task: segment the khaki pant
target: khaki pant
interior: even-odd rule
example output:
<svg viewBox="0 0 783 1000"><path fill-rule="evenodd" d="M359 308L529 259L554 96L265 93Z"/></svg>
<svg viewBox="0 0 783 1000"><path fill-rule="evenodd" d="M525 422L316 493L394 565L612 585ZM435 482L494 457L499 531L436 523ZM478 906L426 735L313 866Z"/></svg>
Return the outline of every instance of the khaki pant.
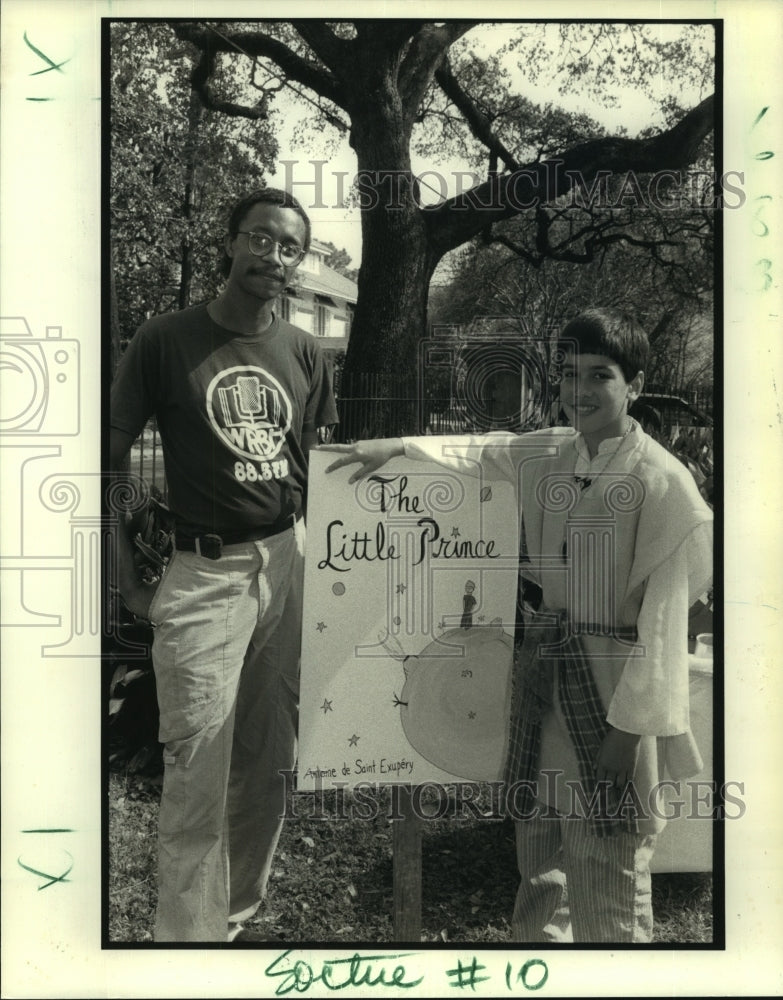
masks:
<svg viewBox="0 0 783 1000"><path fill-rule="evenodd" d="M296 753L304 536L304 524L300 520L295 528L261 541L227 546L218 561L185 551L175 553L149 611L155 626L153 657L157 685L165 769L159 821L158 900L155 941L226 941L229 922L252 916L263 898L285 811L286 780L282 772L293 770Z"/></svg>

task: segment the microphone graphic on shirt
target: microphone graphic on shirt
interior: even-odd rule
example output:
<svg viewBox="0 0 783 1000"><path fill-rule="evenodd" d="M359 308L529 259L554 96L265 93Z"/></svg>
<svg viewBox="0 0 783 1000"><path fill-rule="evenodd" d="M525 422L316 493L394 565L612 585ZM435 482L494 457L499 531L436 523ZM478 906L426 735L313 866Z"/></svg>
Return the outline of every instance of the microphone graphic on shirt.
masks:
<svg viewBox="0 0 783 1000"><path fill-rule="evenodd" d="M223 415L225 426L235 426L249 423L265 422L275 426L279 425L281 408L278 394L275 390L261 384L258 376L238 376L233 386L218 388L218 394Z"/></svg>

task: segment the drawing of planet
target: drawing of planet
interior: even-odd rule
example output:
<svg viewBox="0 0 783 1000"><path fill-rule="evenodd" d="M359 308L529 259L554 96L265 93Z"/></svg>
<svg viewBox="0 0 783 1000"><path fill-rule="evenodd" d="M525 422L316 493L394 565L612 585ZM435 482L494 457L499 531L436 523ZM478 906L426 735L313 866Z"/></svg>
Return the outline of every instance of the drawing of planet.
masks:
<svg viewBox="0 0 783 1000"><path fill-rule="evenodd" d="M406 679L401 695L401 719L405 735L415 750L434 765L456 776L475 781L491 781L501 778L505 760L508 722L510 705L513 641L499 623L484 627L456 628L443 633L439 640L431 643L417 656L406 657L404 664ZM464 646L464 656L449 655L443 643Z"/></svg>

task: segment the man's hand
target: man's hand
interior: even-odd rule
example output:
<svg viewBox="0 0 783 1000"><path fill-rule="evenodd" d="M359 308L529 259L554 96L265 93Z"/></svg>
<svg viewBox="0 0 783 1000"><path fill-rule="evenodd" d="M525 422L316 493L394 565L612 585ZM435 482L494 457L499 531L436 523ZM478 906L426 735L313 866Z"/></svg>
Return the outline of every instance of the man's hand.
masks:
<svg viewBox="0 0 783 1000"><path fill-rule="evenodd" d="M606 781L618 789L623 789L633 779L638 759L640 735L628 733L610 727L599 751L596 762L596 777L598 781Z"/></svg>
<svg viewBox="0 0 783 1000"><path fill-rule="evenodd" d="M341 445L324 445L319 447L318 451L330 451L340 453L339 457L327 467L326 472L328 473L345 466L358 463L360 468L352 473L348 481L351 484L377 470L394 457L405 454L401 437L389 439L370 440Z"/></svg>
<svg viewBox="0 0 783 1000"><path fill-rule="evenodd" d="M130 536L132 519L127 513L116 527L114 537L115 546L114 556L117 561L116 580L120 594L127 608L138 617L149 620L149 608L160 581L152 584L146 584L140 579L134 557L134 546Z"/></svg>
<svg viewBox="0 0 783 1000"><path fill-rule="evenodd" d="M160 582L152 584L145 584L140 582L132 586L124 586L120 591L123 601L128 609L137 617L149 621L149 609Z"/></svg>

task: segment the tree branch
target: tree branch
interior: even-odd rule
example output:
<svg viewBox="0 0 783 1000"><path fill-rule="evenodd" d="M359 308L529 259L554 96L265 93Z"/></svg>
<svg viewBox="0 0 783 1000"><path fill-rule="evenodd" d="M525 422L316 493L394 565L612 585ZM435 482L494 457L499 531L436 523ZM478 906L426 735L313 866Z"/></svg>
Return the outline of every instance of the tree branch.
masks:
<svg viewBox="0 0 783 1000"><path fill-rule="evenodd" d="M252 107L218 99L214 97L208 83L215 69L217 55L215 51L208 48L203 48L198 62L193 68L190 79L191 85L204 107L210 110L221 112L232 117L243 117L253 120L259 120L268 118L268 113L265 101L260 102L258 106Z"/></svg>
<svg viewBox="0 0 783 1000"><path fill-rule="evenodd" d="M177 37L195 45L202 51L239 53L252 57L262 57L274 61L289 78L300 83L341 107L344 107L341 89L333 74L327 69L318 67L304 59L283 43L262 31L242 32L220 32L188 22L171 24Z"/></svg>
<svg viewBox="0 0 783 1000"><path fill-rule="evenodd" d="M439 25L426 24L417 31L403 60L398 76L399 91L409 117L413 118L417 113L426 92L445 54L453 43L479 22L471 21L457 21Z"/></svg>
<svg viewBox="0 0 783 1000"><path fill-rule="evenodd" d="M448 58L446 57L435 72L435 78L446 96L458 108L474 136L503 162L509 170L519 169L519 163L494 132L487 118L480 112L471 99L465 92L453 74Z"/></svg>
<svg viewBox="0 0 783 1000"><path fill-rule="evenodd" d="M651 173L664 170L676 170L692 162L702 141L712 128L714 98L710 97L685 115L679 123L664 133L646 139L630 139L622 137L607 137L579 144L555 159L532 163L513 172L489 179L482 184L433 208L423 209L433 249L442 254L468 240L490 224L513 216L525 210L549 203L570 192L578 181L588 187L600 173Z"/></svg>
<svg viewBox="0 0 783 1000"><path fill-rule="evenodd" d="M382 22L382 31L378 30L378 22L358 20L355 24L357 39L361 48L369 46L376 48L381 47L387 52L393 52L402 48L410 38L414 36L422 27L422 21L413 19L389 19Z"/></svg>
<svg viewBox="0 0 783 1000"><path fill-rule="evenodd" d="M297 32L321 60L337 78L345 79L344 70L352 65L351 50L353 42L347 39L339 38L328 26L324 21L304 19L293 21L292 23Z"/></svg>

